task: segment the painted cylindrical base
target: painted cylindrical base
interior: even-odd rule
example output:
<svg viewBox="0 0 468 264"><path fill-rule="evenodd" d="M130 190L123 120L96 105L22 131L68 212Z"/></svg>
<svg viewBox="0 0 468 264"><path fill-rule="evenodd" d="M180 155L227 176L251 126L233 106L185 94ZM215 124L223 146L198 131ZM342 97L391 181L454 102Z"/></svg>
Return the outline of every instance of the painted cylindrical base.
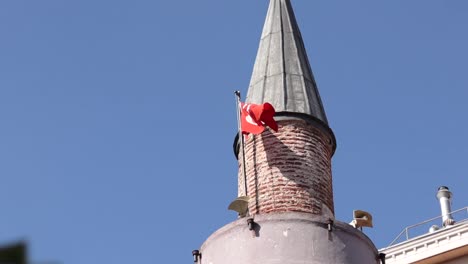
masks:
<svg viewBox="0 0 468 264"><path fill-rule="evenodd" d="M208 238L201 248L201 264L285 264L321 264L325 263L344 264L375 264L379 263L377 250L369 238L360 231L345 223L334 221L329 226L330 220L322 216L304 213L291 212L289 213L277 213L261 215L256 215L253 224L248 224L247 218L242 218L221 228Z"/></svg>

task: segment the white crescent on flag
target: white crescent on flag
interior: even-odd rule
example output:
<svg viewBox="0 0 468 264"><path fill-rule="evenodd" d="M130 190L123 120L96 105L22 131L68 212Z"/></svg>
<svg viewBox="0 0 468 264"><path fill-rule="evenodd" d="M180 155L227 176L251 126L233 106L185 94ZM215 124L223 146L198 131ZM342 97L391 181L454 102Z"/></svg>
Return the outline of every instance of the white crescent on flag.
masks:
<svg viewBox="0 0 468 264"><path fill-rule="evenodd" d="M266 125L276 131L277 131L278 127L274 119L275 111L272 105L268 103L266 103L259 105L247 103L241 103L241 129L244 134L250 134L248 133L257 134L261 134L264 130Z"/></svg>

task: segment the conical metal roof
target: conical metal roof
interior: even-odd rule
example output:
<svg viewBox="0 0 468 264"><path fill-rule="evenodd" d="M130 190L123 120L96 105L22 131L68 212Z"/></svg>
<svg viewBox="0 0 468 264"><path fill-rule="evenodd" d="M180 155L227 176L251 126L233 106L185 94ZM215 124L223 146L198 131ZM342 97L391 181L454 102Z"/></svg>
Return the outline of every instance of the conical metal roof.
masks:
<svg viewBox="0 0 468 264"><path fill-rule="evenodd" d="M268 102L274 106L277 112L288 112L308 115L318 119L328 126L328 122L312 72L308 59L302 38L291 4L290 0L270 0L270 4L263 31L247 96L246 102L258 104Z"/></svg>

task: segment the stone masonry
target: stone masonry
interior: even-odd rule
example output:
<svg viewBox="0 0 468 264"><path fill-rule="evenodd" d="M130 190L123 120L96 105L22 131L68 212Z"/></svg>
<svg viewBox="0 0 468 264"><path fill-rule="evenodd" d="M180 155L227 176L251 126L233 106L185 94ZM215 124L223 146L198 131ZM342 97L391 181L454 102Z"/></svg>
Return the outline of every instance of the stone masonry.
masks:
<svg viewBox="0 0 468 264"><path fill-rule="evenodd" d="M334 213L331 167L331 159L333 154L332 137L323 132L307 122L302 120L285 120L278 122L279 128L278 132L267 130L260 135L249 135L245 140L246 165L248 188L248 194L251 198L249 204L250 215L279 212L302 212L333 217ZM239 165L239 196L244 195L244 179L242 165ZM242 163L242 153L238 153L240 164Z"/></svg>

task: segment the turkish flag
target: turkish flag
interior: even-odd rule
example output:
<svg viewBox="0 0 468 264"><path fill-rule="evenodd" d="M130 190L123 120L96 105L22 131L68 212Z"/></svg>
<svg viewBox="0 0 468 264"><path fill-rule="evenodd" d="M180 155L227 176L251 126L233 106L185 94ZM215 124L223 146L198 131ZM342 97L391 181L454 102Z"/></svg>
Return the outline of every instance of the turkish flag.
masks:
<svg viewBox="0 0 468 264"><path fill-rule="evenodd" d="M269 103L265 103L260 105L254 104L241 103L241 129L243 134L250 134L248 133L257 134L261 134L264 130L266 125L272 129L276 132L278 131L278 125L274 119L275 111L274 107Z"/></svg>

